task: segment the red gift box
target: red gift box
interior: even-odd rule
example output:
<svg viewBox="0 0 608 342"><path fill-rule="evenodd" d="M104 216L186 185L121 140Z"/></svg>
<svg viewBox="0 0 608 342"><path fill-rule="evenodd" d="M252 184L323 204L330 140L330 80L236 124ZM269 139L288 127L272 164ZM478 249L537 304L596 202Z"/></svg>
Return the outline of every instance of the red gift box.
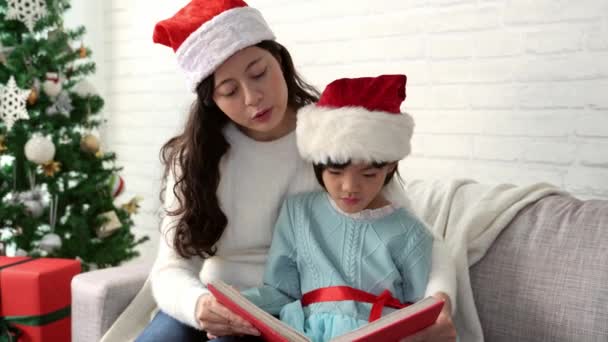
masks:
<svg viewBox="0 0 608 342"><path fill-rule="evenodd" d="M14 334L18 335L18 342L62 342L71 340L70 306L71 302L71 281L74 276L81 272L80 262L72 259L61 259L45 258L31 259L23 257L0 257L0 341L14 341Z"/></svg>

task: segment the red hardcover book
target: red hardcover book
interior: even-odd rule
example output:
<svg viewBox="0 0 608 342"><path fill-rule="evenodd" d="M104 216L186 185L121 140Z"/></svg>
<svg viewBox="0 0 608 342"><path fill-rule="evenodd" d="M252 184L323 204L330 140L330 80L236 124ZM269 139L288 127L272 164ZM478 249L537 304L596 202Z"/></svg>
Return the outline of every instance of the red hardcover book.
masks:
<svg viewBox="0 0 608 342"><path fill-rule="evenodd" d="M9 325L11 331L20 335L18 341L25 342L58 341L67 342L71 340L70 308L71 300L71 290L70 286L72 278L82 270L79 261L68 259L38 258L40 259L0 257L0 315ZM0 335L0 340L7 337Z"/></svg>
<svg viewBox="0 0 608 342"><path fill-rule="evenodd" d="M345 342L349 341L360 342L385 341L398 341L431 325L435 322L444 305L444 301L433 297L428 297L424 299L406 307L393 312L346 334L334 338L329 342ZM219 280L208 283L208 289L216 298L219 302L248 321L259 330L264 339L271 342L309 342L310 340L304 335L258 307L241 295L239 291Z"/></svg>

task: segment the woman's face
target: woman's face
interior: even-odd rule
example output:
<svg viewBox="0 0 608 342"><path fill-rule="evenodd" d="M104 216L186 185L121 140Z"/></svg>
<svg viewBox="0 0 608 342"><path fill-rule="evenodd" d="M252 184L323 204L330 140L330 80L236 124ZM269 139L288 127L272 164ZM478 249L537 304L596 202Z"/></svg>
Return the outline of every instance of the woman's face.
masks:
<svg viewBox="0 0 608 342"><path fill-rule="evenodd" d="M330 196L341 210L347 213L356 213L366 209L372 209L379 208L389 203L382 195L381 192L387 175L397 166L394 162L380 167L365 163L352 163L342 168L329 167L324 170L322 174L322 179L326 189Z"/></svg>
<svg viewBox="0 0 608 342"><path fill-rule="evenodd" d="M279 138L292 131L295 127L295 112L287 107L288 94L287 87L280 64L270 52L256 46L252 46L239 51L224 62L214 73L214 84L213 99L217 105L231 120L237 124L244 133L255 140L268 141Z"/></svg>

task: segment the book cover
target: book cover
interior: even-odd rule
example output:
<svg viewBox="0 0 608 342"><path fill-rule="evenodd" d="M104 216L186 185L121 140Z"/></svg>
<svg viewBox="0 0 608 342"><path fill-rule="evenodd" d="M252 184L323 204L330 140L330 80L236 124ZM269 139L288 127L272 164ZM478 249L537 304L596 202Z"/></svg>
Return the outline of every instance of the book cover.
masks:
<svg viewBox="0 0 608 342"><path fill-rule="evenodd" d="M436 320L444 304L442 300L432 297L428 297L402 309L393 312L359 328L343 335L334 338L329 342L344 342L351 341L360 342L383 341L396 341L415 333L433 324ZM309 342L308 337L261 309L241 295L239 291L219 280L207 284L209 290L221 304L225 306L248 321L259 330L264 340L272 342Z"/></svg>

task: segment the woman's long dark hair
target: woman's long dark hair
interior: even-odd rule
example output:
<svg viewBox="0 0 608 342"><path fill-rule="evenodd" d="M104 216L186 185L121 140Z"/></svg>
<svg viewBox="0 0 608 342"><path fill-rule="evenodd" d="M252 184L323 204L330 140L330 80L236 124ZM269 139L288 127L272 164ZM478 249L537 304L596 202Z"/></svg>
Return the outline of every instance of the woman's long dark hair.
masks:
<svg viewBox="0 0 608 342"><path fill-rule="evenodd" d="M171 173L176 177L173 191L179 204L176 210L167 211L167 215L179 217L174 227L175 231L173 242L176 252L185 259L195 255L206 258L214 255L216 251L215 244L220 238L228 223L228 219L221 209L217 193L221 175L219 168L220 160L230 147L222 132L229 119L216 105L213 99L214 79L212 75L202 81L196 89L197 97L193 104L183 133L172 138L161 148L160 157L164 167L164 179L161 190L161 202L166 190L166 178ZM287 49L275 41L263 41L255 46L270 52L279 62L287 85L288 93L287 106L296 110L303 106L318 101L319 94L316 89L302 80L296 71L291 57Z"/></svg>

